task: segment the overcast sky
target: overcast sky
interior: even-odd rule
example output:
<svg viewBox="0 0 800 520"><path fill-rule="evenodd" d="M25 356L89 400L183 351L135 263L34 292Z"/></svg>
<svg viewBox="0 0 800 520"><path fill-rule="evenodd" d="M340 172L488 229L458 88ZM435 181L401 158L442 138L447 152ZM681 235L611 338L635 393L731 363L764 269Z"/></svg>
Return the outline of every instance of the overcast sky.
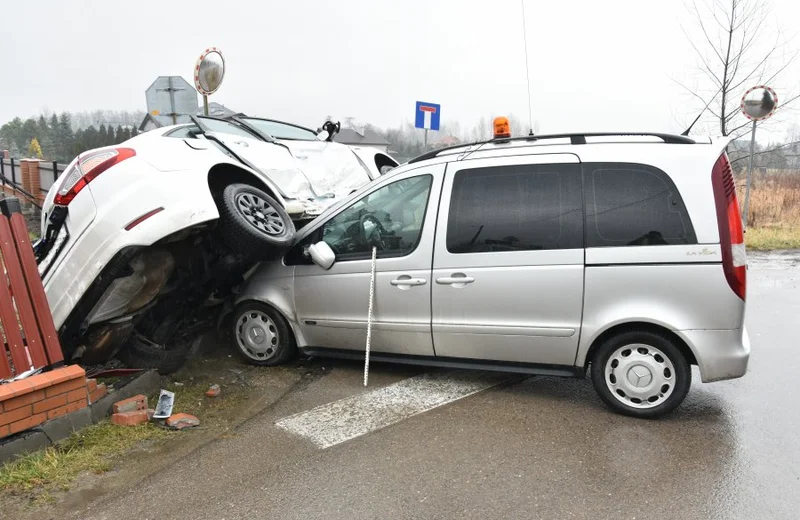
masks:
<svg viewBox="0 0 800 520"><path fill-rule="evenodd" d="M512 113L527 119L528 107L520 0L464 0L206 1L116 1L4 0L0 9L0 124L15 116L34 116L43 110L146 109L144 91L158 75L180 75L191 81L194 61L207 46L219 46L226 58L226 81L211 100L250 114L283 119L315 127L328 115L341 119L349 116L384 127L412 120L415 100L442 103L442 119L472 126L481 117ZM533 116L543 133L582 130L641 130L681 132L699 108L672 80L676 79L700 88L694 68L697 61L680 27L691 29L692 20L681 1L599 0L549 1L525 0ZM780 25L788 37L800 30L800 1L776 0L764 32L771 39ZM780 96L797 91L800 80L799 60L775 87ZM797 118L797 112L785 113L784 123Z"/></svg>

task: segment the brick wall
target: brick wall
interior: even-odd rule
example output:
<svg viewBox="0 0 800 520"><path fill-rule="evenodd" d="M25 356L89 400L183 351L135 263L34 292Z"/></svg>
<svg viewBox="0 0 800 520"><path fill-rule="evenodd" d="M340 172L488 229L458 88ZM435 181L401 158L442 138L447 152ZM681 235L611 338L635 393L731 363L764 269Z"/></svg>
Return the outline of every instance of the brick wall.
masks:
<svg viewBox="0 0 800 520"><path fill-rule="evenodd" d="M76 364L29 377L22 380L0 385L0 438L35 427L47 421L84 408L106 394L106 388L92 379L87 380L83 369Z"/></svg>

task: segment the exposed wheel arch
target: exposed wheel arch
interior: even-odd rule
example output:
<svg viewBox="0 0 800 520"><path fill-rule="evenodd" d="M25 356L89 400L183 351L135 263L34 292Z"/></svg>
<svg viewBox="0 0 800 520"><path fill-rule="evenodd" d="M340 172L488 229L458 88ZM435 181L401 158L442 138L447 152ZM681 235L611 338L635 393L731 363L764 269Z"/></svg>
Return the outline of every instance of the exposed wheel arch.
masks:
<svg viewBox="0 0 800 520"><path fill-rule="evenodd" d="M599 347L610 338L622 334L633 331L643 331L652 332L665 335L675 342L681 352L689 365L698 365L697 359L688 344L679 336L672 331L659 325L647 322L628 322L626 323L618 324L601 333L592 343L586 354L583 365L585 367L590 363Z"/></svg>
<svg viewBox="0 0 800 520"><path fill-rule="evenodd" d="M213 196L216 198L220 195L226 186L235 183L247 184L257 188L263 191L284 205L283 198L274 188L252 173L248 171L231 164L222 163L214 166L209 170L208 179L209 188Z"/></svg>
<svg viewBox="0 0 800 520"><path fill-rule="evenodd" d="M377 153L375 156L375 162L377 170L382 173L381 170L384 166L389 166L393 168L397 167L399 164L392 158L388 155L381 153Z"/></svg>

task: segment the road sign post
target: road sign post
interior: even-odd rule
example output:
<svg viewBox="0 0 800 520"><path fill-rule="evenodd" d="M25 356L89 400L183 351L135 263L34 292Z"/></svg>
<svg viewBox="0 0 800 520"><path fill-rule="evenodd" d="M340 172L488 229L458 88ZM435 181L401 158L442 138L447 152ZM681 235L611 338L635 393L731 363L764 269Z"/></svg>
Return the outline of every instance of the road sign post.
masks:
<svg viewBox="0 0 800 520"><path fill-rule="evenodd" d="M753 122L751 134L750 150L746 178L745 199L742 217L742 229L746 230L747 221L749 213L749 206L752 166L754 153L756 126L757 122L763 120L767 119L773 115L778 105L778 99L774 90L767 86L762 85L753 87L746 91L741 100L741 109L744 115Z"/></svg>
<svg viewBox="0 0 800 520"><path fill-rule="evenodd" d="M427 151L428 133L429 130L438 131L440 127L441 105L439 104L418 101L416 102L415 121L415 128L419 128L424 129L424 151Z"/></svg>

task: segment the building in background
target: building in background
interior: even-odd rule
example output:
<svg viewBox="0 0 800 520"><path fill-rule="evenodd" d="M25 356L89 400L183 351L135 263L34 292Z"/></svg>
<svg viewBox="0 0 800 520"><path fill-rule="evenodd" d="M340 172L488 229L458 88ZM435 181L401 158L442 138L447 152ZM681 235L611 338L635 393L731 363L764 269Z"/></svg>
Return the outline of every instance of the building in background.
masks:
<svg viewBox="0 0 800 520"><path fill-rule="evenodd" d="M334 137L334 141L344 144L356 146L366 146L378 148L385 153L389 153L389 148L390 144L385 138L375 131L366 126L362 131L346 128L342 128L338 134Z"/></svg>

